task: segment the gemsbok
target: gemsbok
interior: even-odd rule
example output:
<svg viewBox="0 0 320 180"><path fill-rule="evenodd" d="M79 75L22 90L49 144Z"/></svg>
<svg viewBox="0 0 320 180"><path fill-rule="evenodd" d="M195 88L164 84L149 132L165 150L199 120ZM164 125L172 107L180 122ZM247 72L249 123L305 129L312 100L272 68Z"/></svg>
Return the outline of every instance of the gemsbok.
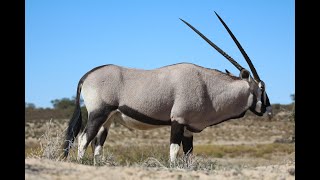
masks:
<svg viewBox="0 0 320 180"><path fill-rule="evenodd" d="M166 126L171 126L170 147L170 161L174 163L181 144L186 155L193 151L193 133L198 133L207 127L229 120L243 117L248 109L258 116L267 115L272 118L272 108L267 95L265 83L260 79L256 70L246 53L236 38L219 15L215 13L234 41L244 57L249 66L253 76L251 76L249 71L241 66L236 61L187 22L180 19L234 65L240 72L239 78L228 72L224 73L218 70L211 69L188 63L181 63L150 70L127 68L115 65L104 65L94 68L88 72L79 80L76 97L76 107L68 126L63 147L65 159L67 157L72 144L81 130L78 140L78 159L81 160L90 142L94 156L94 165L98 163L101 157L103 145L106 139L111 123L117 121L126 127L135 129L146 130ZM82 121L80 105L80 96L81 92L88 114L87 126L82 126Z"/></svg>

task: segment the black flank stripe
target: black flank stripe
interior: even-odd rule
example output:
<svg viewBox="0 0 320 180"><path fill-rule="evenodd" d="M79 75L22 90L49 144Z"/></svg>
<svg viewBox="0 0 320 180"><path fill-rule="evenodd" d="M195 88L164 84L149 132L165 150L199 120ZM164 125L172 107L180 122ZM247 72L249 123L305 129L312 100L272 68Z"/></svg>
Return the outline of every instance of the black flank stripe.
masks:
<svg viewBox="0 0 320 180"><path fill-rule="evenodd" d="M125 105L121 106L120 105L118 109L127 116L143 123L149 124L152 125L171 125L171 121L169 120L158 120L147 116Z"/></svg>

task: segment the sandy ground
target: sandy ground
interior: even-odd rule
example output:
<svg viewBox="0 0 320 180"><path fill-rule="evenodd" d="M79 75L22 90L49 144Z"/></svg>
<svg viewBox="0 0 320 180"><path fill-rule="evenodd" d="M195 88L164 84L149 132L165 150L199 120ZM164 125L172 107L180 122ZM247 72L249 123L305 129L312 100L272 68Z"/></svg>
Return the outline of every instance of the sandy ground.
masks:
<svg viewBox="0 0 320 180"><path fill-rule="evenodd" d="M218 169L210 172L198 171L190 171L182 169L154 168L126 167L112 167L104 166L96 167L64 162L60 162L44 159L25 159L25 175L26 179L33 180L58 179L66 179L90 180L107 179L120 180L127 179L125 180L142 179L160 179L164 180L179 179L203 179L218 180L229 179L233 180L246 179L273 179L286 180L295 179L294 172L294 163L281 165L275 165L261 166L249 168L237 169Z"/></svg>

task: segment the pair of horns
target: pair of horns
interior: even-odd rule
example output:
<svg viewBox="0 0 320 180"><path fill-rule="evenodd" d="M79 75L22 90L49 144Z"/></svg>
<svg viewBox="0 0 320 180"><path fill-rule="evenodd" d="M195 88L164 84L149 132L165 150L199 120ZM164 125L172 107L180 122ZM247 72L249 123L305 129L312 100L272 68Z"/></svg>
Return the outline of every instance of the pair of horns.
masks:
<svg viewBox="0 0 320 180"><path fill-rule="evenodd" d="M253 65L250 59L238 41L231 31L225 23L217 13L215 11L216 16L218 17L220 21L226 29L233 40L234 41L244 57L250 68L254 78L259 82L261 81L254 66ZM207 38L200 32L195 28L187 22L180 18L180 20L184 22L187 25L199 35L208 43L221 54L227 59L240 71L245 68L240 65L230 56L221 49Z"/></svg>

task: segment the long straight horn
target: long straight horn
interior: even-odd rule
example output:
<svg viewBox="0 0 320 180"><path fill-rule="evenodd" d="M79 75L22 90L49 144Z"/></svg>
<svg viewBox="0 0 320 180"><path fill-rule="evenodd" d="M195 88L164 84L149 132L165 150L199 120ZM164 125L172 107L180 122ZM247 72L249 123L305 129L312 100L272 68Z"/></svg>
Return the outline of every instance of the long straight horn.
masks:
<svg viewBox="0 0 320 180"><path fill-rule="evenodd" d="M226 58L240 71L245 68L240 65L231 57L216 45L207 38L200 32L195 28L187 22L180 18L178 18L182 21L187 25L199 35L208 43L221 54Z"/></svg>
<svg viewBox="0 0 320 180"><path fill-rule="evenodd" d="M225 23L215 11L216 16L219 18L219 19L228 32L230 36L231 36L233 40L236 44L239 49L247 62L250 68L252 73L253 73L254 78L258 81L260 81L260 79L257 72L250 59L238 41L231 31Z"/></svg>

